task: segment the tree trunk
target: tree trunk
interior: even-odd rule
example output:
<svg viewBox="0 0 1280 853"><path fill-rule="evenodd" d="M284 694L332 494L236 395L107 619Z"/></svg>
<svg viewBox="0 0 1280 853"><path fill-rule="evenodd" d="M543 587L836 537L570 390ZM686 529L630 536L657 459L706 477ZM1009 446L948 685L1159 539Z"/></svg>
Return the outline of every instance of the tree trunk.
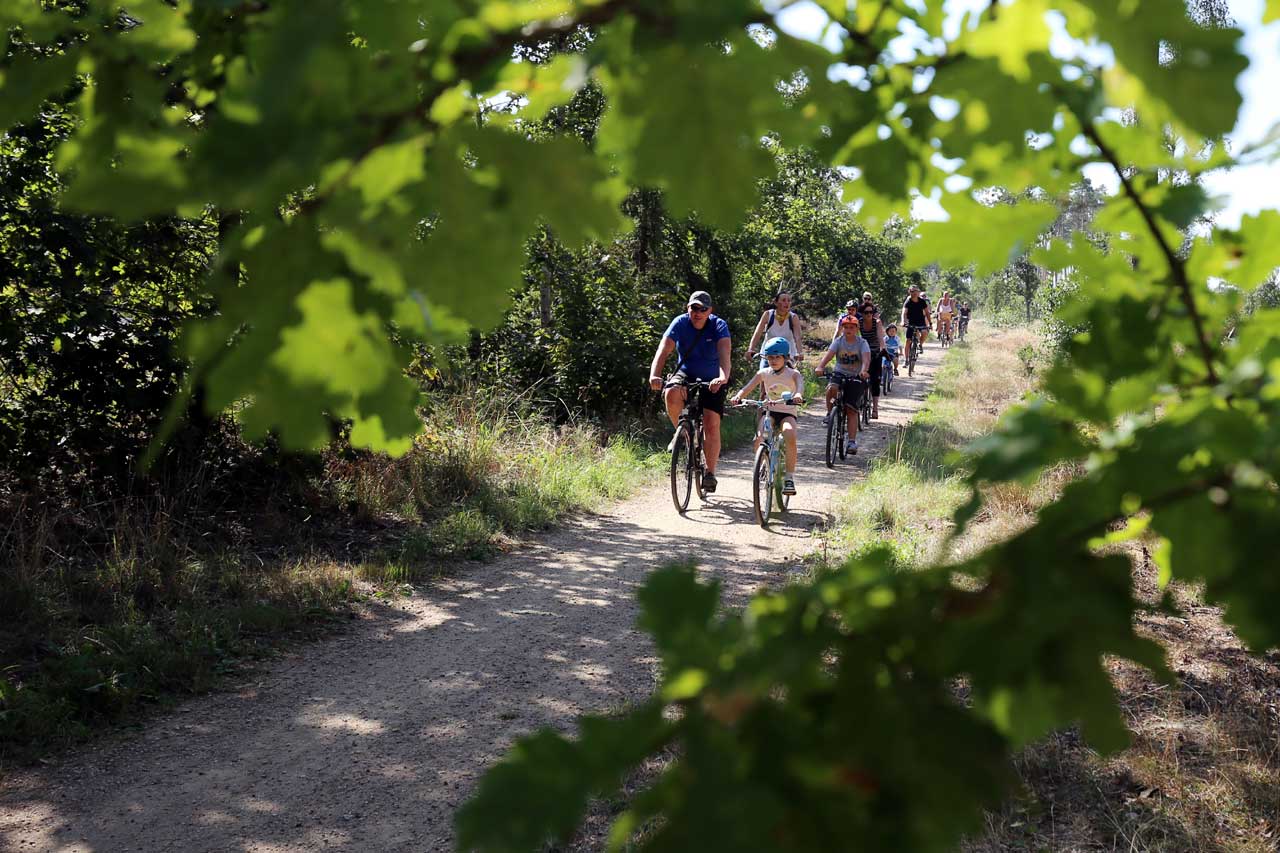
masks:
<svg viewBox="0 0 1280 853"><path fill-rule="evenodd" d="M540 288L540 319L543 330L550 330L552 322L552 301L551 278L550 272L544 268Z"/></svg>

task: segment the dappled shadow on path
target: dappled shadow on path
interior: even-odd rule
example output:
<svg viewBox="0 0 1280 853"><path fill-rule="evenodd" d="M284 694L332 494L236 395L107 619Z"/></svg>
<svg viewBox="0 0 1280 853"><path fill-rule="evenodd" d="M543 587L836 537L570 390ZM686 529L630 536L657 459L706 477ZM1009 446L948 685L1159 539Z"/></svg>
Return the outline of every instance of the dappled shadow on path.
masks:
<svg viewBox="0 0 1280 853"><path fill-rule="evenodd" d="M704 504L695 497L686 516L677 515L664 486L597 516L584 517L490 564L474 565L381 610L348 636L299 650L239 689L189 703L131 740L99 747L55 769L6 778L0 797L0 850L180 850L184 851L445 850L452 845L452 816L481 773L516 737L545 725L567 730L581 713L619 707L648 695L655 683L655 661L649 640L637 631L635 592L652 570L677 559L694 558L701 573L723 583L725 602L735 606L756 589L785 581L785 572L809 550L813 529L827 523L830 499L865 467L870 449L888 443L895 427L875 422L864 439L867 451L829 470L824 464L820 416L802 416L799 493L766 530L755 524L749 489L750 448L728 455L719 470L720 490ZM887 417L902 400L891 397L882 405Z"/></svg>

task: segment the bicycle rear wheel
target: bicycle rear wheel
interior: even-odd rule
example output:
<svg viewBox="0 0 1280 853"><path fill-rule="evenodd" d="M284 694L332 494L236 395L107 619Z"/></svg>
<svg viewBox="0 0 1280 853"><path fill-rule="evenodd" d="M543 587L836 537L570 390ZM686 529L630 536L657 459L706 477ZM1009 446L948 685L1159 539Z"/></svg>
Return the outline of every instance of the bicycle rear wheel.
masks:
<svg viewBox="0 0 1280 853"><path fill-rule="evenodd" d="M694 445L692 457L694 471L693 480L699 499L705 502L707 498L707 494L703 486L703 476L706 470L705 449L705 440L704 427L700 421L697 428L696 441Z"/></svg>
<svg viewBox="0 0 1280 853"><path fill-rule="evenodd" d="M672 449L670 469L670 479L672 499L678 513L684 514L689 504L695 470L692 444L690 440L691 433L687 423L681 422L677 428L676 439Z"/></svg>
<svg viewBox="0 0 1280 853"><path fill-rule="evenodd" d="M753 506L757 522L763 527L767 527L771 510L773 487L773 480L769 456L769 449L767 445L761 444L756 453L753 471Z"/></svg>
<svg viewBox="0 0 1280 853"><path fill-rule="evenodd" d="M784 489L784 466L781 464L781 460L775 459L774 465L775 471L774 482L774 496L781 512L785 513L789 507L790 496L785 494Z"/></svg>

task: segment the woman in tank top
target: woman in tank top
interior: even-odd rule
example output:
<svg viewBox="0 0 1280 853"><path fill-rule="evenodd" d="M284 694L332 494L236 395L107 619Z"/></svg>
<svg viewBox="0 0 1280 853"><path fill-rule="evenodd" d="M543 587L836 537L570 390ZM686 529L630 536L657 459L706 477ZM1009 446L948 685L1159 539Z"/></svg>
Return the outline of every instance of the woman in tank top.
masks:
<svg viewBox="0 0 1280 853"><path fill-rule="evenodd" d="M944 291L937 305L938 327L938 332L940 336L943 334L944 329L949 337L952 333L952 319L956 311L954 299L950 295L948 291Z"/></svg>
<svg viewBox="0 0 1280 853"><path fill-rule="evenodd" d="M799 317L791 311L792 297L789 292L784 291L775 296L774 307L763 312L751 339L748 349L748 358L755 358L759 352L758 348L762 341L770 340L775 337L781 337L788 340L792 354L792 361L803 361L803 355L800 345L800 337L803 329ZM767 360L761 355L759 370L768 366Z"/></svg>
<svg viewBox="0 0 1280 853"><path fill-rule="evenodd" d="M870 381L872 396L872 419L878 418L878 403L881 390L881 354L884 347L884 328L880 313L873 301L871 292L864 292L856 313L861 335L868 344L871 354Z"/></svg>

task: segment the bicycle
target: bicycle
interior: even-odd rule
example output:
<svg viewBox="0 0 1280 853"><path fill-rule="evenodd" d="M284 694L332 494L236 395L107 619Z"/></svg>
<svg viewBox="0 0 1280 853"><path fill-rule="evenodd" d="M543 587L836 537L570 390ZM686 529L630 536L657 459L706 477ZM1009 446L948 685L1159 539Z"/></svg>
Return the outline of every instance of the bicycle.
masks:
<svg viewBox="0 0 1280 853"><path fill-rule="evenodd" d="M940 324L938 335L940 344L944 349L952 345L952 336L949 324Z"/></svg>
<svg viewBox="0 0 1280 853"><path fill-rule="evenodd" d="M881 366L881 379L882 395L887 396L891 391L893 379L893 360L885 349L881 354L882 363Z"/></svg>
<svg viewBox="0 0 1280 853"><path fill-rule="evenodd" d="M706 469L704 445L705 439L702 417L701 394L710 388L709 383L698 381L686 383L687 397L676 427L676 434L671 447L670 479L672 499L678 512L683 515L686 511L695 485L700 500L706 500L706 493L703 488L702 479Z"/></svg>
<svg viewBox="0 0 1280 853"><path fill-rule="evenodd" d="M838 393L836 402L831 411L827 426L825 454L827 468L834 468L836 459L842 460L846 458L847 413L845 399L845 382L853 381L851 377L843 377ZM868 396L864 391L863 398Z"/></svg>
<svg viewBox="0 0 1280 853"><path fill-rule="evenodd" d="M783 441L780 435L775 437L772 417L761 416L761 442L756 452L753 468L753 505L756 521L763 527L767 527L772 510L773 501L776 499L782 512L786 512L789 507L790 496L784 493L784 470L780 463ZM763 415L769 411L770 401L743 399L737 407L754 407ZM782 402L790 404L800 402L788 394L784 394Z"/></svg>
<svg viewBox="0 0 1280 853"><path fill-rule="evenodd" d="M963 342L967 332L968 318L962 317L959 321L957 331L957 342Z"/></svg>
<svg viewBox="0 0 1280 853"><path fill-rule="evenodd" d="M920 340L920 334L924 327L909 327L909 338L907 355L908 375L913 376L916 363L918 359L923 353L923 346Z"/></svg>

